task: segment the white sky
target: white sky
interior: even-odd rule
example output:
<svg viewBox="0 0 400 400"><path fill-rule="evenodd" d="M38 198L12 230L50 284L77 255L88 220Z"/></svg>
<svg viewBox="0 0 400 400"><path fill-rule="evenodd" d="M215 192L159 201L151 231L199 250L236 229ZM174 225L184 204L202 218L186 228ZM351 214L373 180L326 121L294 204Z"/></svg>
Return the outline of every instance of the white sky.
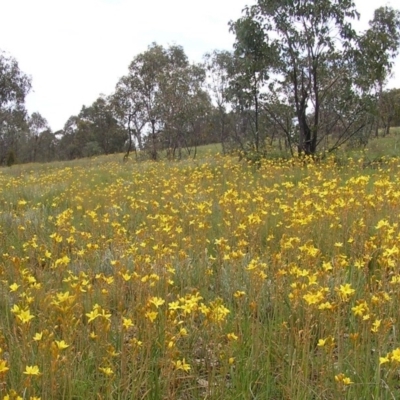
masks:
<svg viewBox="0 0 400 400"><path fill-rule="evenodd" d="M191 61L201 61L203 54L214 49L231 49L235 37L228 31L228 21L240 17L242 8L255 0L57 0L0 0L1 19L0 28L0 48L16 58L22 70L32 77L33 91L27 98L27 107L29 112L39 111L47 120L54 131L61 129L70 116L78 114L82 106L92 104L101 93L111 94L119 78L127 73L127 68L135 55L146 50L153 41L163 45L174 44L182 45ZM360 29L366 29L368 20L372 19L374 9L386 5L396 6L397 1L376 0L372 2L363 0L355 0L361 16ZM397 76L390 82L390 86L400 87L400 61L399 56L394 70Z"/></svg>

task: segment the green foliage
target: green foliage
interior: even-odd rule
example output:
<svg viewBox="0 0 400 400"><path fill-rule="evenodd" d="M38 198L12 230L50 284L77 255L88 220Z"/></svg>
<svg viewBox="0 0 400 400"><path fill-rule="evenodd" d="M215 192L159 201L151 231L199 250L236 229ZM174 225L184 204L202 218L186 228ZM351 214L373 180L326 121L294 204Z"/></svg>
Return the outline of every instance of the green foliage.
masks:
<svg viewBox="0 0 400 400"><path fill-rule="evenodd" d="M352 23L359 15L352 1L327 0L318 2L294 0L285 1L267 0L258 0L254 6L246 7L243 17L230 25L236 36L235 50L239 59L247 61L247 72L257 72L258 84L262 83L261 78L271 77L269 84L253 89L252 93L262 93L260 101L254 101L251 107L258 121L258 109L260 102L272 126L278 127L285 136L290 148L295 145L300 153L315 154L326 137L331 136L329 152L336 149L353 137L360 135L373 120L369 116L374 110L374 104L370 99L371 90L376 80L381 80L390 73L393 58L399 46L399 34L398 13L388 7L377 10L370 29L360 37L352 27ZM254 84L254 77L244 74L241 78L249 85ZM287 123L296 120L295 124Z"/></svg>
<svg viewBox="0 0 400 400"><path fill-rule="evenodd" d="M391 127L396 127L400 126L400 89L392 89L383 92L380 98L379 107L378 112L380 120L380 126L383 130L383 135L387 135L389 132Z"/></svg>
<svg viewBox="0 0 400 400"><path fill-rule="evenodd" d="M129 141L133 135L139 150L146 149L153 159L157 159L157 155L160 149L168 149L173 158L185 148L189 154L192 148L201 143L201 133L205 126L204 121L211 108L210 99L203 87L205 76L204 68L200 65L190 64L182 47L174 45L167 48L153 43L146 51L136 56L130 64L128 74L119 80L113 99L114 110L120 122L127 128Z"/></svg>
<svg viewBox="0 0 400 400"><path fill-rule="evenodd" d="M15 154L13 150L12 150L8 152L6 163L8 167L10 167L16 163L16 159Z"/></svg>
<svg viewBox="0 0 400 400"><path fill-rule="evenodd" d="M87 142L83 148L82 152L85 157L90 157L99 155L103 153L101 148L98 142L96 141L90 141L92 142Z"/></svg>
<svg viewBox="0 0 400 400"><path fill-rule="evenodd" d="M394 64L394 60L398 53L400 42L400 12L386 5L375 10L373 19L369 23L369 29L364 32L358 39L359 45L356 51L356 60L360 74L359 78L365 86L370 87L375 84L379 85L381 89L385 81L390 74Z"/></svg>
<svg viewBox="0 0 400 400"><path fill-rule="evenodd" d="M7 149L14 146L17 139L17 135L26 128L27 121L25 107L25 98L31 88L31 81L29 77L20 70L17 60L10 56L0 50L0 164L3 164L8 154Z"/></svg>
<svg viewBox="0 0 400 400"><path fill-rule="evenodd" d="M29 77L20 70L17 60L12 57L7 55L3 52L0 51L0 110L3 111L6 109L10 110L11 109L24 104L25 98L31 88L31 81Z"/></svg>
<svg viewBox="0 0 400 400"><path fill-rule="evenodd" d="M59 146L61 157L67 159L119 152L123 151L124 146L126 139L126 134L123 127L116 118L110 98L104 97L100 97L89 107L83 106L78 116L71 116L64 127Z"/></svg>

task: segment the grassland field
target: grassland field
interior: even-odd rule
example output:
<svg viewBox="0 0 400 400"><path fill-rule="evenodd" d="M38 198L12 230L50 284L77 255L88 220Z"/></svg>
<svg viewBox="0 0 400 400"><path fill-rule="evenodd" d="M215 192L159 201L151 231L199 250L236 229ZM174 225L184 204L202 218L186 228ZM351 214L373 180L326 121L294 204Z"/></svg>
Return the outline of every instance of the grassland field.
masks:
<svg viewBox="0 0 400 400"><path fill-rule="evenodd" d="M388 138L373 140L363 152L339 152L319 162L276 158L262 161L259 168L231 156L220 156L218 145L200 149L197 158L173 162L122 162L122 155L47 164L18 165L0 170L0 399L180 399L268 399L275 400L400 399L400 180L399 135L394 131Z"/></svg>

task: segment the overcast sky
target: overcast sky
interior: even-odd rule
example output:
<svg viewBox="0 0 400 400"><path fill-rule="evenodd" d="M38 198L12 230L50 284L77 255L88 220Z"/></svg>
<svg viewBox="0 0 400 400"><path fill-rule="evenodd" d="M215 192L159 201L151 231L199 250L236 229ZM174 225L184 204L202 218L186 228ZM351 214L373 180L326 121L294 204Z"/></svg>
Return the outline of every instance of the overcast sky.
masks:
<svg viewBox="0 0 400 400"><path fill-rule="evenodd" d="M22 70L32 77L33 92L28 95L27 106L29 112L39 111L47 120L54 131L61 129L70 116L78 114L83 104L89 105L102 93L111 95L119 78L126 74L128 65L135 55L146 50L147 46L153 42L164 45L173 44L182 45L191 61L200 61L204 53L216 49L231 49L234 39L228 28L228 21L239 17L244 6L255 0L69 0L0 0L1 19L0 28L0 49L7 52L17 59ZM386 5L396 6L397 1L376 0L372 2L363 0L355 0L361 17L360 29L366 29L368 21L372 18L374 9ZM400 58L396 62L397 75L389 86L400 87Z"/></svg>

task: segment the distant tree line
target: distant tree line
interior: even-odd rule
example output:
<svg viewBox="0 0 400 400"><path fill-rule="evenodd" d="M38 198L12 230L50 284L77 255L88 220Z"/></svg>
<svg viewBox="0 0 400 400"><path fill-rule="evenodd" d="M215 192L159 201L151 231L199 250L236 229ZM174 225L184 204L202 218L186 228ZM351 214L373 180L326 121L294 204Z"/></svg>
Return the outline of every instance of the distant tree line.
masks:
<svg viewBox="0 0 400 400"><path fill-rule="evenodd" d="M16 162L46 162L122 152L156 160L162 155L172 159L179 158L184 154L195 156L198 145L221 142L224 152L238 150L249 158L267 155L272 145L289 154L313 155L321 151L329 152L346 143L356 146L364 146L371 137L388 134L391 127L400 125L400 89L386 89L400 45L400 12L387 6L376 10L367 30L358 34L352 27L352 21L360 16L351 0L258 0L255 5L244 9L242 18L228 23L236 38L233 51L215 50L205 55L201 63L191 63L181 46L173 45L165 48L153 42L144 52L134 57L126 74L117 83L114 92L108 96L102 95L89 106L83 106L79 114L69 117L61 131L52 132L45 118L38 112L29 115L25 107L25 98L31 89L31 79L20 70L16 59L0 52L0 165Z"/></svg>

